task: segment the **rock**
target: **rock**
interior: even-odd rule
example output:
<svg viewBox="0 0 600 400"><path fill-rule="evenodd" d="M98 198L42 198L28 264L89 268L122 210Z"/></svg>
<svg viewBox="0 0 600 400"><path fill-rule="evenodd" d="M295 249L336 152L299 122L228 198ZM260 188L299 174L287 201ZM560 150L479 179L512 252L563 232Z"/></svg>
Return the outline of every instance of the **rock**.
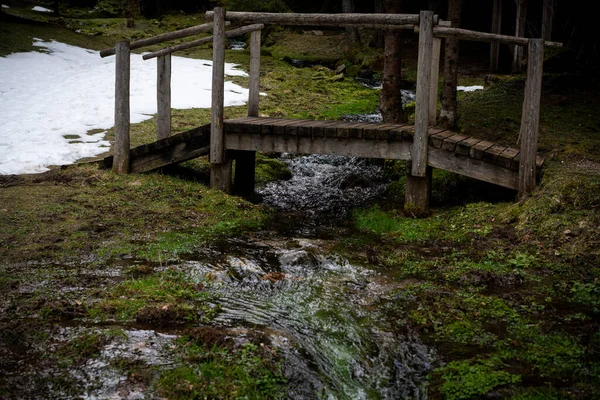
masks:
<svg viewBox="0 0 600 400"><path fill-rule="evenodd" d="M346 69L346 65L344 64L340 64L340 65L336 67L335 72L337 74L339 74L345 71Z"/></svg>
<svg viewBox="0 0 600 400"><path fill-rule="evenodd" d="M317 36L323 36L323 31L317 30L313 30L312 33Z"/></svg>

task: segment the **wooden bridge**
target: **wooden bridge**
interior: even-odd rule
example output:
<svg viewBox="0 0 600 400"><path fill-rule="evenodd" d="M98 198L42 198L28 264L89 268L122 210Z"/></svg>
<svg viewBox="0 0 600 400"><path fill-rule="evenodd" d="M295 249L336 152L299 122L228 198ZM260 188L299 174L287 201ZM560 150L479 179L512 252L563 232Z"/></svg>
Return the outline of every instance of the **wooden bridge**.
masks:
<svg viewBox="0 0 600 400"><path fill-rule="evenodd" d="M116 55L115 142L114 156L104 160L116 173L143 172L208 154L211 164L211 186L231 192L232 158L236 161L234 193L247 194L254 191L255 151L339 155L408 161L406 193L406 205L424 210L428 209L431 186L431 168L439 168L516 190L523 196L530 192L536 183L543 160L537 153L537 143L543 55L544 46L561 46L557 43L455 29L426 10L416 15L393 14L274 14L229 12L226 17L233 22L252 22L256 24L225 32L225 9L218 8L206 14L214 22L134 42L119 42L115 48L103 50L101 56ZM306 25L359 25L390 29L413 29L419 33L419 46L415 125L351 123L335 121L316 121L258 117L260 53L260 34L263 23ZM528 68L520 136L521 148L509 147L435 127L435 108L438 83L440 37L456 36L463 39L493 41L528 47ZM176 135L170 136L170 56L172 52L211 42L213 46L213 77L211 123ZM158 141L129 150L129 50L206 31L213 30L213 36L166 48L143 56L144 60L158 57ZM223 121L225 38L251 32L250 87L247 117Z"/></svg>

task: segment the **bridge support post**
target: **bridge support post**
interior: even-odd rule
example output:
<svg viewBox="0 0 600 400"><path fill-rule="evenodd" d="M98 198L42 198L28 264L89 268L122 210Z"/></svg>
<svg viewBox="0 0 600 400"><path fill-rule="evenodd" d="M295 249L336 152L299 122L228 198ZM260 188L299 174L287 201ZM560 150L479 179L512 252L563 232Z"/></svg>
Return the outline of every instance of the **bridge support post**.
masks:
<svg viewBox="0 0 600 400"><path fill-rule="evenodd" d="M542 84L544 49L543 39L529 39L527 67L527 78L526 82L521 124L519 138L521 142L519 172L518 191L519 199L531 193L536 184L536 163L538 136Z"/></svg>
<svg viewBox="0 0 600 400"><path fill-rule="evenodd" d="M433 22L433 11L421 11L419 26L419 43L416 100L415 117L415 131L411 153L411 160L410 173L407 173L407 179L405 205L405 209L416 215L425 213L429 210L430 188L428 181L428 133L430 114L430 107L432 59L434 51Z"/></svg>
<svg viewBox="0 0 600 400"><path fill-rule="evenodd" d="M129 172L130 165L130 73L130 52L129 41L121 41L116 44L116 68L115 91L115 131L114 154L112 169L114 173L125 174Z"/></svg>
<svg viewBox="0 0 600 400"><path fill-rule="evenodd" d="M171 132L171 54L166 54L157 58L157 140L160 140L170 136Z"/></svg>
<svg viewBox="0 0 600 400"><path fill-rule="evenodd" d="M404 209L406 213L415 217L420 217L426 215L429 211L429 205L431 193L432 179L432 173L433 169L431 167L427 167L425 177L414 176L411 171L412 165L412 161L407 162L406 186L405 201L405 205Z"/></svg>
<svg viewBox="0 0 600 400"><path fill-rule="evenodd" d="M234 187L234 194L242 196L248 196L254 194L255 184L255 172L256 152L252 151L236 151L236 161ZM261 30L251 32L250 45L250 60L249 83L248 117L257 117L259 113L259 90L260 62Z"/></svg>
<svg viewBox="0 0 600 400"><path fill-rule="evenodd" d="M212 188L215 188L229 193L231 188L231 163L227 157L223 127L224 109L224 66L225 44L225 9L221 7L217 7L214 11L213 46L213 66L211 124L210 153L211 171L210 184Z"/></svg>

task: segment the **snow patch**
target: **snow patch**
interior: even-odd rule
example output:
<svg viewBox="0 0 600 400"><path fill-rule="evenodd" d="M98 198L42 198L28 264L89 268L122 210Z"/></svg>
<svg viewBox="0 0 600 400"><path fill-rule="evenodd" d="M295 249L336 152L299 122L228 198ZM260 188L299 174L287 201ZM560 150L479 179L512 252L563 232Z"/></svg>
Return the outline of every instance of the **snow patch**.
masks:
<svg viewBox="0 0 600 400"><path fill-rule="evenodd" d="M0 174L14 174L37 173L48 170L47 166L70 164L81 158L92 157L108 151L110 144L104 137L105 132L87 134L91 130L107 130L114 125L114 101L115 57L101 59L98 52L53 41L48 43L37 39L33 45L43 48L45 52L14 53L6 57L0 57L0 109L2 113L0 120ZM212 61L172 57L172 107L178 109L211 108ZM141 55L131 54L131 123L138 123L149 118L156 113L156 62L142 60ZM230 82L225 82L225 106L244 105L248 97L248 90ZM230 76L246 76L246 72L235 69L235 64L226 64L225 73Z"/></svg>
<svg viewBox="0 0 600 400"><path fill-rule="evenodd" d="M54 11L40 6L36 6L31 9L32 11L43 12L52 12Z"/></svg>
<svg viewBox="0 0 600 400"><path fill-rule="evenodd" d="M9 9L10 7L9 6L5 4L1 4L1 8L5 9Z"/></svg>
<svg viewBox="0 0 600 400"><path fill-rule="evenodd" d="M478 90L483 90L483 86L475 85L473 86L457 86L457 90L459 91L470 92Z"/></svg>

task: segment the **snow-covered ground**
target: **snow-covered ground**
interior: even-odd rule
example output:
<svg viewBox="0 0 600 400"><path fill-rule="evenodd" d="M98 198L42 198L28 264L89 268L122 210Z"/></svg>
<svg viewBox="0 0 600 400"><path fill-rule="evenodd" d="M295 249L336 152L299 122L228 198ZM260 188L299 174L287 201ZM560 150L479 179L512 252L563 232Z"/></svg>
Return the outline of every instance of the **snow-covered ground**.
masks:
<svg viewBox="0 0 600 400"><path fill-rule="evenodd" d="M460 91L470 92L478 90L482 90L485 88L482 86L478 85L475 85L471 86L457 86L457 90Z"/></svg>
<svg viewBox="0 0 600 400"><path fill-rule="evenodd" d="M32 9L32 11L43 12L53 12L53 11L44 7L38 6L34 6Z"/></svg>
<svg viewBox="0 0 600 400"><path fill-rule="evenodd" d="M18 174L44 172L48 166L69 164L81 158L94 156L107 151L109 144L104 138L104 132L91 135L86 134L91 129L108 129L114 125L114 56L102 59L97 52L53 41L47 42L36 40L35 45L41 47L44 52L15 53L0 59L0 174ZM172 107L180 109L193 108L210 108L211 99L212 61L172 57ZM149 118L156 113L156 61L142 61L141 56L134 54L131 58L131 123L137 123ZM225 105L244 105L248 97L248 90L229 82L225 82ZM247 75L232 64L226 64L226 75Z"/></svg>

